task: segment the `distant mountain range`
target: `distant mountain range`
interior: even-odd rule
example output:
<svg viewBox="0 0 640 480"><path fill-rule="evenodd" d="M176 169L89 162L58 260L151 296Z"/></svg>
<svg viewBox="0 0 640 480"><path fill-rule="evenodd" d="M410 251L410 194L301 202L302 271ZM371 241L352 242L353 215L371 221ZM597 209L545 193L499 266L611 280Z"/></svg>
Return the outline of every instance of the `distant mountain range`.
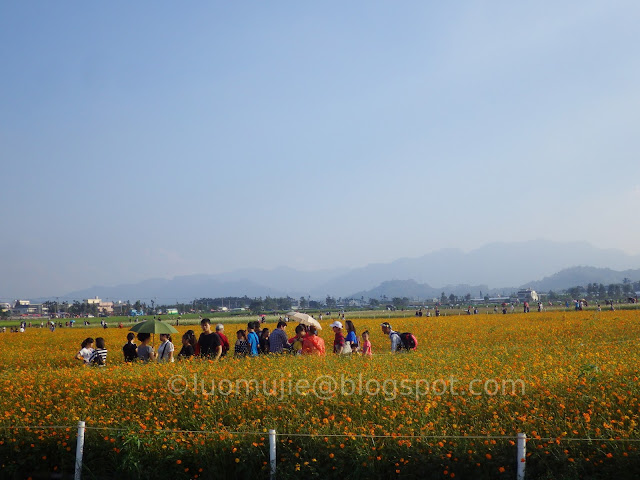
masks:
<svg viewBox="0 0 640 480"><path fill-rule="evenodd" d="M635 281L640 280L640 269L634 269L618 271L607 268L585 267L573 267L561 271L553 275L543 278L542 280L529 282L527 285L535 290L546 292L550 290L560 290L576 286L585 286L591 283L601 283L605 285L623 283L625 278Z"/></svg>
<svg viewBox="0 0 640 480"><path fill-rule="evenodd" d="M69 293L65 299L82 299L96 297L113 300L145 300L156 299L157 304L183 302L203 297L245 296L252 297L276 296L307 297L323 299L328 295L345 298L406 296L412 298L434 298L444 292L459 295L470 293L473 297L483 294L507 293L519 287L530 287L540 291L559 290L589 283L621 283L625 277L635 281L640 280L640 255L633 256L617 250L600 249L583 242L561 243L542 240L513 243L492 243L467 253L457 249L444 249L416 258L404 258L388 263L371 264L361 268L328 270L305 272L285 267L270 270L258 269L246 269L212 275L202 274L175 277L171 279L152 279L133 284L110 286L97 286Z"/></svg>
<svg viewBox="0 0 640 480"><path fill-rule="evenodd" d="M509 289L491 290L485 285L476 285L472 286L467 284L449 285L438 288L431 287L427 284L420 284L413 280L394 280L384 282L372 289L355 293L351 297L356 299L361 298L367 299L372 298L378 299L385 297L390 300L394 297L406 297L419 300L439 298L444 291L448 297L452 293L457 296L463 296L469 293L475 298L488 294L493 296L499 293L507 295L515 289Z"/></svg>

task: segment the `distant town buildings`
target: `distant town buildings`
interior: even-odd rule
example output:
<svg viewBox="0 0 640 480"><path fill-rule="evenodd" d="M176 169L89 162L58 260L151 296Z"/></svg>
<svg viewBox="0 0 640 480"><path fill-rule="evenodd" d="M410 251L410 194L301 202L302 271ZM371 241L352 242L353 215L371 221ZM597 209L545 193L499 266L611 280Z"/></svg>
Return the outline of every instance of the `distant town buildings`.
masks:
<svg viewBox="0 0 640 480"><path fill-rule="evenodd" d="M89 306L95 305L99 313L110 315L114 313L114 302L104 302L96 296L96 297L89 299L82 300L84 301L82 302Z"/></svg>
<svg viewBox="0 0 640 480"><path fill-rule="evenodd" d="M27 300L16 300L15 304L11 310L11 314L16 316L27 315L39 315L48 314L48 308L40 304L32 303Z"/></svg>

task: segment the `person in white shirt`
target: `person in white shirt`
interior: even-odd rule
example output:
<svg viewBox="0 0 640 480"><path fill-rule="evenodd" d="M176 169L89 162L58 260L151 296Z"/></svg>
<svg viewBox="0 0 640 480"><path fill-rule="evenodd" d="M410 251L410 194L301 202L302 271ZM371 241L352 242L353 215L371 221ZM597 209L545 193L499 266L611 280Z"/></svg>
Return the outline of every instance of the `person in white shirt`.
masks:
<svg viewBox="0 0 640 480"><path fill-rule="evenodd" d="M392 330L391 325L387 322L381 323L382 330L384 334L389 336L391 343L391 352L398 352L401 348L401 340L400 336L396 331Z"/></svg>
<svg viewBox="0 0 640 480"><path fill-rule="evenodd" d="M83 361L84 364L89 364L90 359L93 352L94 338L88 337L82 342L80 351L77 354L75 358L79 360Z"/></svg>
<svg viewBox="0 0 640 480"><path fill-rule="evenodd" d="M157 354L157 362L174 362L174 353L175 347L171 340L171 334L160 334L160 339L161 343L158 347Z"/></svg>

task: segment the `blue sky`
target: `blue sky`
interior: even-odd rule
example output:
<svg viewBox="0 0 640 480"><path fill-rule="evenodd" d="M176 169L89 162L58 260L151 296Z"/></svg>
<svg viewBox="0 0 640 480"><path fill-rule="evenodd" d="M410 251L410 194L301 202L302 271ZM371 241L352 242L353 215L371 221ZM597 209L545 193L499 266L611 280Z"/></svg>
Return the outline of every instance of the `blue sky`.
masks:
<svg viewBox="0 0 640 480"><path fill-rule="evenodd" d="M33 2L0 2L0 150L3 184L0 195L4 233L0 238L4 272L0 279L0 298L63 294L73 289L194 273L214 273L246 267L271 268L282 265L306 270L357 266L423 254L449 246L469 250L490 242L543 238L560 241L585 240L597 246L640 254L640 223L634 220L640 207L640 55L640 4L632 1L588 2L226 2Z"/></svg>

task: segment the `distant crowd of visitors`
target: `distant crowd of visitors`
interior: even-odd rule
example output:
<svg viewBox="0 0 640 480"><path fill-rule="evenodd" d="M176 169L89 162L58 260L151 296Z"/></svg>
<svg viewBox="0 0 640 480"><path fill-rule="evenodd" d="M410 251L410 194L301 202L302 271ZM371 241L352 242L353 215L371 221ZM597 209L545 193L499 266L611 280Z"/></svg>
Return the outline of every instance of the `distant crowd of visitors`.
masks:
<svg viewBox="0 0 640 480"><path fill-rule="evenodd" d="M203 318L200 323L202 331L196 341L195 330L188 330L182 337L182 346L178 354L174 356L175 348L170 334L160 334L160 343L156 351L151 345L151 333L137 333L138 344L134 343L135 336L133 332L127 333L127 342L122 348L125 362L174 362L176 358L183 359L198 357L216 360L226 356L242 357L272 354L317 355L322 356L326 354L325 342L318 334L317 326L300 324L295 327L295 335L289 338L286 332L287 322L280 321L272 332L267 328L260 328L260 322L249 322L246 329L241 329L236 332L236 339L232 352L230 342L224 332L224 324L217 324L213 330L209 318ZM339 355L372 355L372 346L368 331L364 331L358 339L355 326L351 320L347 320L344 327L340 321L334 321L330 326L334 333L332 353ZM77 359L87 365L104 366L107 360L107 351L104 338L100 337L94 339L89 337L82 342L80 351L76 355ZM416 350L418 342L414 335L408 332L402 333L394 331L389 322L381 324L382 332L390 338L391 352ZM346 326L346 336L342 333Z"/></svg>

